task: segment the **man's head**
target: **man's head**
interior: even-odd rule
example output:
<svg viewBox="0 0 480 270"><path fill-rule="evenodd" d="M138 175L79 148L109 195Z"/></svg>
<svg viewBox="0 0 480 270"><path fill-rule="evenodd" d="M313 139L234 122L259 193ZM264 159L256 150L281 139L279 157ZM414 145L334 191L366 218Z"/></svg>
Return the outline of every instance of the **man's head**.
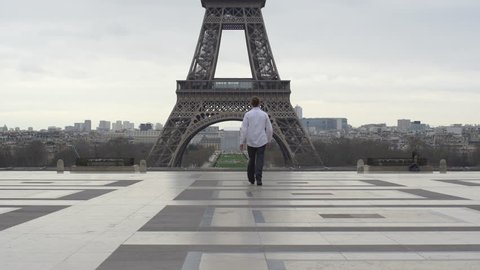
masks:
<svg viewBox="0 0 480 270"><path fill-rule="evenodd" d="M260 99L258 97L254 96L253 98L252 96L251 102L250 102L253 108L254 107L258 107L260 104Z"/></svg>

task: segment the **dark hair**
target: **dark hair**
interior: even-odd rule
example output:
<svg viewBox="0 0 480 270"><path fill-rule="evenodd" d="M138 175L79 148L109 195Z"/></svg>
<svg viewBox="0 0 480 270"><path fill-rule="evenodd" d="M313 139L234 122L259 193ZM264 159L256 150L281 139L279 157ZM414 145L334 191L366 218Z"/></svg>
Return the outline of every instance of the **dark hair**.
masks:
<svg viewBox="0 0 480 270"><path fill-rule="evenodd" d="M254 96L255 97L252 97L251 101L251 105L254 107L258 107L260 103L260 99L258 97Z"/></svg>

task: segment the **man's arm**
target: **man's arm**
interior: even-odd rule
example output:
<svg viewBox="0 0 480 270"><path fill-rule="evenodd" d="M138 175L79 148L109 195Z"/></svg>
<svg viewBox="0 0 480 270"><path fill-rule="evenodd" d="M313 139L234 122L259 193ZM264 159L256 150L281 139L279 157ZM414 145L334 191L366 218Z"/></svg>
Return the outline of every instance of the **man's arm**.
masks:
<svg viewBox="0 0 480 270"><path fill-rule="evenodd" d="M266 121L266 133L268 141L269 144L272 141L273 137L273 129L269 118L267 114Z"/></svg>
<svg viewBox="0 0 480 270"><path fill-rule="evenodd" d="M246 113L243 119L242 124L240 131L240 151L243 151L246 143L247 132L248 126L248 119Z"/></svg>

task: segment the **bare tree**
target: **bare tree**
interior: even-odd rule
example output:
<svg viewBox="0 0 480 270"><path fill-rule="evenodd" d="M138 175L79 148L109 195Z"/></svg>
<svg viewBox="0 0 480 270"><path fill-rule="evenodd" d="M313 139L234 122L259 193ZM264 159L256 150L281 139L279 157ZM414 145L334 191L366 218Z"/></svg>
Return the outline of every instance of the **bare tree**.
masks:
<svg viewBox="0 0 480 270"><path fill-rule="evenodd" d="M205 163L207 162L210 156L214 153L215 149L214 147L205 147L197 145L189 145L186 150L183 157L182 162L182 166L185 167L200 167Z"/></svg>
<svg viewBox="0 0 480 270"><path fill-rule="evenodd" d="M27 145L16 149L15 154L15 166L27 167L31 167L46 166L48 161L47 158L47 152L45 147L43 143L39 141L32 141Z"/></svg>
<svg viewBox="0 0 480 270"><path fill-rule="evenodd" d="M0 145L0 167L9 167L13 165L14 163L14 157L13 155L10 147L5 145Z"/></svg>

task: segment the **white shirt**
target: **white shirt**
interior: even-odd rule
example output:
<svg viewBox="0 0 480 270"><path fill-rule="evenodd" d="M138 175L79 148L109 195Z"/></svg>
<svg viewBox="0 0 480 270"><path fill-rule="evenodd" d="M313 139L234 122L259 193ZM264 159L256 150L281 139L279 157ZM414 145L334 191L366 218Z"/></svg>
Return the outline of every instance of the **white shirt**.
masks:
<svg viewBox="0 0 480 270"><path fill-rule="evenodd" d="M260 147L266 144L272 140L273 133L273 129L269 118L267 114L258 107L254 107L246 113L245 113L242 124L240 133L240 144L246 144L252 147Z"/></svg>

